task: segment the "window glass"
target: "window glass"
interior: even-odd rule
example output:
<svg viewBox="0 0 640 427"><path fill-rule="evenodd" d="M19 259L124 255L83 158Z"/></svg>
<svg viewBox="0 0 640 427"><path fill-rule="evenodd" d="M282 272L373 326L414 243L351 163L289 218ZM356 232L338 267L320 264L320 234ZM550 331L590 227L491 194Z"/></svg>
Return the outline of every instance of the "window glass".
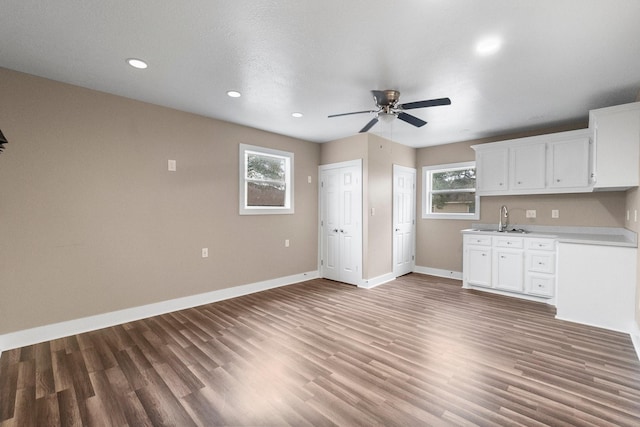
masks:
<svg viewBox="0 0 640 427"><path fill-rule="evenodd" d="M476 185L475 162L470 162L454 164L423 167L423 218L460 219L479 219L479 199L476 195L475 189Z"/></svg>
<svg viewBox="0 0 640 427"><path fill-rule="evenodd" d="M293 153L242 144L240 144L240 169L241 173L240 186L240 214L293 213L293 193L292 189L293 161Z"/></svg>

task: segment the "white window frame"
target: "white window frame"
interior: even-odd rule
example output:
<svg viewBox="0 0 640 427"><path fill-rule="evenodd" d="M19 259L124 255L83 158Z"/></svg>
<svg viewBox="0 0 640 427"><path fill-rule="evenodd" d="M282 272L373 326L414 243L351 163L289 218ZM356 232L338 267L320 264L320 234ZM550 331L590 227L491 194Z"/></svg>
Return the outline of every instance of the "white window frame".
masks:
<svg viewBox="0 0 640 427"><path fill-rule="evenodd" d="M478 220L480 216L480 198L477 193L475 188L471 190L475 195L475 213L439 213L430 211L432 207L431 198L433 192L431 188L432 184L432 175L435 173L459 169L465 169L476 166L475 161L428 166L422 167L422 219L448 219L471 220ZM451 190L441 191L444 193L453 193L457 191L462 192L470 192L470 189L464 189L462 190Z"/></svg>
<svg viewBox="0 0 640 427"><path fill-rule="evenodd" d="M239 144L239 215L246 215L275 214L294 214L294 154L290 152L245 144ZM255 154L280 158L285 159L285 206L262 206L258 207L252 206L247 206L247 184L250 180L247 177L247 160L249 154Z"/></svg>

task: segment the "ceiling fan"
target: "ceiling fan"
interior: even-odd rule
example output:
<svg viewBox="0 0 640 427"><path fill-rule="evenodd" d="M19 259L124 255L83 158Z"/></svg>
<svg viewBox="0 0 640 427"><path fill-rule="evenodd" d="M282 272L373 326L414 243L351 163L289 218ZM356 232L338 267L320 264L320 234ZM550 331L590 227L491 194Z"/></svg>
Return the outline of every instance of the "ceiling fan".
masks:
<svg viewBox="0 0 640 427"><path fill-rule="evenodd" d="M414 126L421 127L428 123L419 118L404 112L406 110L451 104L450 98L442 98L398 104L400 92L396 90L371 90L377 109L330 115L329 118L349 115L366 113L375 114L375 117L366 124L358 133L363 133L369 130L382 118L397 118Z"/></svg>

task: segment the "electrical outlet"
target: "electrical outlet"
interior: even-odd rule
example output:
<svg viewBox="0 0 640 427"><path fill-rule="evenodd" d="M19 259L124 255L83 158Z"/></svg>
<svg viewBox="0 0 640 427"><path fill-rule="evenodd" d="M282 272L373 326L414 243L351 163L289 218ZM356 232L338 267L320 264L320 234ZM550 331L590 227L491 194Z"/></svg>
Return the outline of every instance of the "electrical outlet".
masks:
<svg viewBox="0 0 640 427"><path fill-rule="evenodd" d="M290 242L289 239L285 239L285 247L289 247L290 246Z"/></svg>
<svg viewBox="0 0 640 427"><path fill-rule="evenodd" d="M202 248L202 258L207 258L208 256L208 248Z"/></svg>
<svg viewBox="0 0 640 427"><path fill-rule="evenodd" d="M177 164L176 160L168 160L168 171L176 171Z"/></svg>
<svg viewBox="0 0 640 427"><path fill-rule="evenodd" d="M536 218L536 210L526 210L526 218Z"/></svg>
<svg viewBox="0 0 640 427"><path fill-rule="evenodd" d="M626 212L626 221L629 221L630 219L630 212L628 209Z"/></svg>
<svg viewBox="0 0 640 427"><path fill-rule="evenodd" d="M312 177L310 176L308 176L308 183L311 184L312 182Z"/></svg>
<svg viewBox="0 0 640 427"><path fill-rule="evenodd" d="M375 209L373 206L371 209L371 216L375 216Z"/></svg>
<svg viewBox="0 0 640 427"><path fill-rule="evenodd" d="M551 217L553 218L557 218L555 219L559 218L559 210L555 209L554 208L551 212Z"/></svg>

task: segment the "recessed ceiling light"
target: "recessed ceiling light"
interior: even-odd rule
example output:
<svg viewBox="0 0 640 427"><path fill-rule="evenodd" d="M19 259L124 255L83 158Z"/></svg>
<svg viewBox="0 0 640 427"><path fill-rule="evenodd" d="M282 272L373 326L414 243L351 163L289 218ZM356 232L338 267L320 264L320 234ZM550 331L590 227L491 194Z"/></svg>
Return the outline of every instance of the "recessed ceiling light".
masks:
<svg viewBox="0 0 640 427"><path fill-rule="evenodd" d="M145 61L135 58L130 58L125 61L129 64L129 65L135 68L140 69L145 69L149 66L148 65Z"/></svg>
<svg viewBox="0 0 640 427"><path fill-rule="evenodd" d="M303 117L303 113L299 112L294 112L290 115L295 118L299 118Z"/></svg>
<svg viewBox="0 0 640 427"><path fill-rule="evenodd" d="M237 98L241 96L241 93L237 91L231 90L226 92L229 97L236 98Z"/></svg>
<svg viewBox="0 0 640 427"><path fill-rule="evenodd" d="M489 37L479 41L476 45L476 52L480 55L488 55L492 54L496 52L501 48L502 42L500 38L496 37Z"/></svg>

